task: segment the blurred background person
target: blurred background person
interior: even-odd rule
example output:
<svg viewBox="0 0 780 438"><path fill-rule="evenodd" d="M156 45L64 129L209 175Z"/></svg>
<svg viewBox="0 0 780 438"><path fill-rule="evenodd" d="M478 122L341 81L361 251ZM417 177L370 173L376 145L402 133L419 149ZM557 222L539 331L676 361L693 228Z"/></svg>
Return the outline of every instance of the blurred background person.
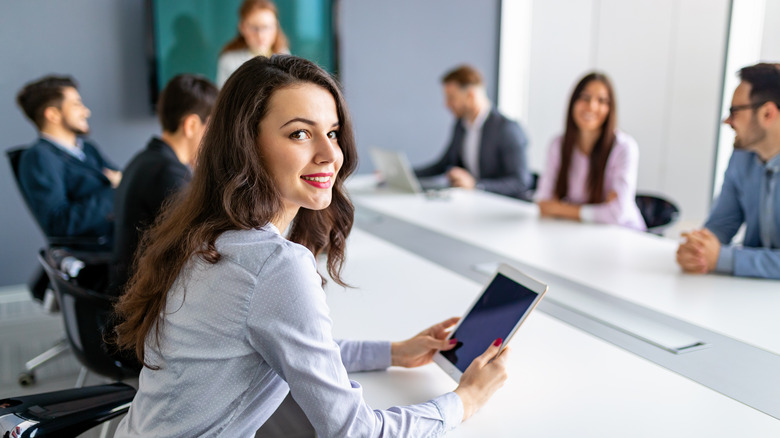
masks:
<svg viewBox="0 0 780 438"><path fill-rule="evenodd" d="M217 70L217 85L221 88L229 76L246 61L256 56L262 56L269 57L273 54L290 54L288 40L280 26L277 7L274 3L268 0L245 0L239 9L238 35L224 46L219 56Z"/></svg>
<svg viewBox="0 0 780 438"><path fill-rule="evenodd" d="M208 79L190 74L182 74L171 79L162 92L157 105L157 113L162 129L161 136L152 138L144 149L133 158L125 169L124 177L117 190L115 201L116 208L115 239L110 287L111 293L119 295L131 274L131 262L143 232L153 224L165 200L187 185L192 177L192 167L218 93L217 89Z"/></svg>
<svg viewBox="0 0 780 438"><path fill-rule="evenodd" d="M19 179L23 194L45 236L72 237L82 236L97 237L110 237L113 233L114 189L119 183L122 177L116 166L107 160L93 143L84 139L89 132L88 119L92 114L82 101L76 81L68 76L47 76L25 85L17 95L17 102L25 114L35 125L40 136L21 156L19 166Z"/></svg>
<svg viewBox="0 0 780 438"><path fill-rule="evenodd" d="M617 113L614 89L608 77L601 73L594 72L588 74L579 81L570 98L564 135L555 139L549 147L545 169L540 178L535 196L542 216L563 218L596 223L615 224L638 230L645 230L646 226L635 201L638 166L638 144L633 138L617 129Z"/></svg>
<svg viewBox="0 0 780 438"><path fill-rule="evenodd" d="M743 68L738 72L741 82L734 91L728 116L723 122L735 131L734 149L724 176L721 192L703 228L683 234L684 242L679 245L676 258L684 272L702 274L713 272L737 276L780 279L780 191L777 186L780 175L780 63L761 63ZM732 241L744 223L745 229L742 245Z"/></svg>
<svg viewBox="0 0 780 438"><path fill-rule="evenodd" d="M531 176L528 170L526 157L527 137L520 125L501 114L493 107L486 93L481 75L476 69L467 65L462 65L446 73L442 79L443 90L447 107L456 118L450 143L442 156L435 162L427 166L415 169L417 177L432 177L445 174L451 186L467 189L479 189L522 199L530 199Z"/></svg>

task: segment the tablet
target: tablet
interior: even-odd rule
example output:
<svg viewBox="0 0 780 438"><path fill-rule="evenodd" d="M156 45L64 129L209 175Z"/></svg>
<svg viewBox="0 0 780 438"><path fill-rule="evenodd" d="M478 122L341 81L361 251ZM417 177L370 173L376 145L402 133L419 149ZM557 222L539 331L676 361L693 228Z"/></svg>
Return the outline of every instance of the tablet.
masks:
<svg viewBox="0 0 780 438"><path fill-rule="evenodd" d="M475 358L483 353L498 337L503 339L502 350L546 292L548 286L505 264L501 264L494 276L471 306L449 337L457 339L457 344L453 349L436 353L433 359L447 374L457 381Z"/></svg>

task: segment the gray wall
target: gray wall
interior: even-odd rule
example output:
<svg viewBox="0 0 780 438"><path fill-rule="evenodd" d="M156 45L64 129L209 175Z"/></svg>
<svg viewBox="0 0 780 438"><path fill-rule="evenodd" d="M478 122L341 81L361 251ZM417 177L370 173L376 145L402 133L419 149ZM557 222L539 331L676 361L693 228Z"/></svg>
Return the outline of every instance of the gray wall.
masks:
<svg viewBox="0 0 780 438"><path fill-rule="evenodd" d="M0 130L3 140L2 149L31 142L36 136L35 130L15 104L15 93L29 80L51 73L70 74L78 80L84 102L91 110L91 138L101 146L104 154L122 167L158 128L148 104L144 50L144 25L143 4L141 0L106 1L102 0L11 0L0 3L0 81ZM15 185L6 159L2 157L0 167L0 285L18 284L27 281L37 263L34 255L44 242Z"/></svg>
<svg viewBox="0 0 780 438"><path fill-rule="evenodd" d="M483 73L489 94L494 103L497 76L499 1L439 0L341 0L340 27L341 31L341 78L354 120L360 160L359 174L374 170L366 151L372 146L405 150L412 164L419 165L432 161L441 154L451 133L453 119L444 106L440 78L446 71L462 63L472 64Z"/></svg>
<svg viewBox="0 0 780 438"><path fill-rule="evenodd" d="M439 78L444 71L462 62L472 63L484 72L490 95L495 97L499 1L433 0L419 1L341 0L341 75L355 123L361 156L371 144L408 150L412 163L419 164L431 160L441 152L449 135L452 119L443 106ZM79 82L84 102L92 110L91 135L108 157L123 166L158 128L148 104L144 50L144 9L142 0L7 0L0 4L0 75L0 130L3 134L2 150L32 141L36 135L34 128L23 116L14 101L15 93L29 80L50 73L71 73ZM0 173L0 286L25 282L36 267L35 252L45 243L18 193L7 164L1 163ZM360 171L367 172L373 168L364 157Z"/></svg>

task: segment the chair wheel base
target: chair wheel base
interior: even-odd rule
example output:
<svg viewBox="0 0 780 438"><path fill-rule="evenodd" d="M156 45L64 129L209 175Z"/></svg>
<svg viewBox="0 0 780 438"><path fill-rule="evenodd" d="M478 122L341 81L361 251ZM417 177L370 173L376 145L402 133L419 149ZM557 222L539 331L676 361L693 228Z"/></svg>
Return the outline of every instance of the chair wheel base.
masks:
<svg viewBox="0 0 780 438"><path fill-rule="evenodd" d="M32 372L22 372L24 373L20 373L18 377L18 381L19 385L25 387L34 385L36 380L35 379L35 374Z"/></svg>

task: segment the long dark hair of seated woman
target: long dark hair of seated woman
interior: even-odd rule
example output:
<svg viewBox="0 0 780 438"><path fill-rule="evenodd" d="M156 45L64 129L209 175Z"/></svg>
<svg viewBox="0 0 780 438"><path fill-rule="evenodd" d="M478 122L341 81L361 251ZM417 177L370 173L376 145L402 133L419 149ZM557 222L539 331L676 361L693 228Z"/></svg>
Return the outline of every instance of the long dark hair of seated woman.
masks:
<svg viewBox="0 0 780 438"><path fill-rule="evenodd" d="M602 128L601 133L590 154L588 182L589 203L597 204L604 202L604 180L606 165L614 143L617 120L616 100L613 86L609 78L604 73L592 72L583 77L575 87L570 98L567 115L566 127L561 146L561 159L555 186L555 194L558 199L566 199L568 189L569 169L575 147L579 137L579 130L573 118L574 105L587 85L593 81L598 81L603 83L607 89L609 96L609 112Z"/></svg>
<svg viewBox="0 0 780 438"><path fill-rule="evenodd" d="M332 200L330 206L318 212L301 208L290 226L288 239L307 247L315 256L326 251L328 274L338 283L344 285L340 275L344 258L346 239L352 227L354 209L343 188L344 180L354 171L357 161L353 132L345 101L337 83L324 71L310 61L286 55L276 55L270 58L257 57L247 62L232 75L220 93L199 153L193 178L188 188L175 200L167 205L154 225L143 237L134 264L133 275L116 308L120 323L116 328L116 343L119 348L133 350L140 361L153 370L157 367L144 361L144 344L149 333L154 329L157 346L168 292L184 266L194 255L210 263L218 263L221 257L214 244L224 231L257 229L264 226L282 211L281 197L264 163L257 143L260 122L267 113L270 97L277 90L303 83L311 83L322 87L332 94L336 103L340 126L338 141L345 158L332 189Z"/></svg>

